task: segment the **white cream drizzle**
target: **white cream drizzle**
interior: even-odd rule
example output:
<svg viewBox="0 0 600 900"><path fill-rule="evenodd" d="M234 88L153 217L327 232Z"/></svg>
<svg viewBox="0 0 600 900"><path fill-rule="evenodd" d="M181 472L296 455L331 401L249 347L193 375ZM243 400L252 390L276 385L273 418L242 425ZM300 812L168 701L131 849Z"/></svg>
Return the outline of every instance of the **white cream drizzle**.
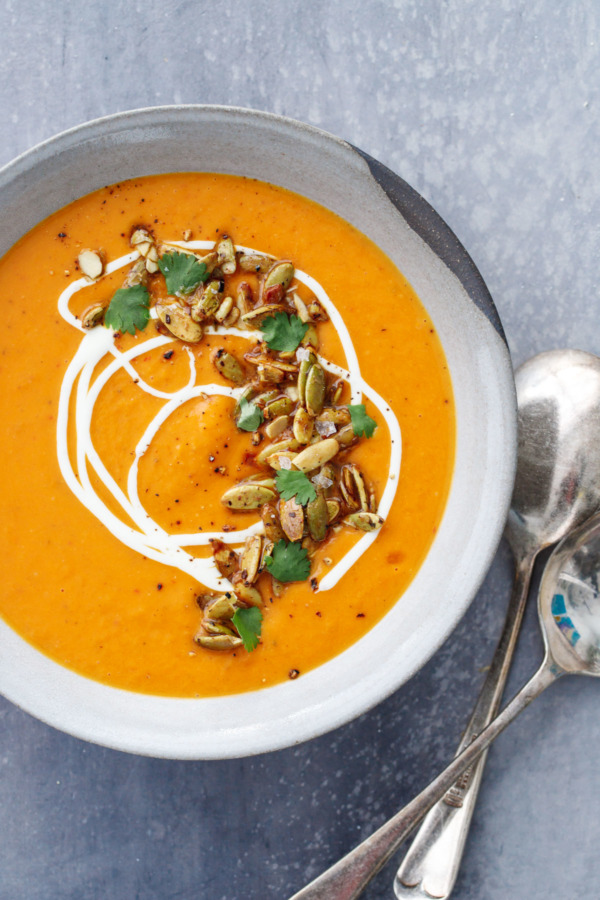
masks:
<svg viewBox="0 0 600 900"><path fill-rule="evenodd" d="M70 284L59 296L58 309L63 319L85 335L67 369L61 386L57 424L57 456L62 475L71 490L96 518L121 542L144 556L185 572L210 589L223 590L230 586L219 574L212 557L191 557L184 547L205 546L213 537L234 546L241 546L249 535L263 532L262 521L257 521L246 529L234 532L204 532L188 534L168 533L152 519L141 502L138 489L139 463L164 423L183 404L196 397L220 395L237 399L243 389L212 384L196 385L195 359L188 347L190 374L187 385L174 392L160 391L143 380L132 364L135 358L176 340L168 336L151 337L123 352L114 345L114 331L100 326L87 332L68 306L74 294L91 285L85 277ZM91 436L91 425L95 403L106 384L119 370L124 370L142 391L166 402L145 430L135 449L134 459L128 474L126 494L108 472L95 448ZM326 310L339 336L346 358L347 370L319 356L319 361L325 370L350 383L352 403L361 403L364 394L377 407L389 429L391 444L389 472L377 512L384 518L388 515L397 489L401 460L401 434L398 420L386 402L362 378L356 353L343 318L320 284L308 274L296 269L295 278L311 289ZM344 556L320 581L319 590L331 590L378 537L378 531L364 534ZM136 527L129 525L109 509L94 489L89 476L90 468ZM68 447L69 412L75 387L76 472L72 465ZM229 334L255 341L260 333L222 327L206 328L207 333ZM108 264L105 269L108 274L128 265L138 257L138 252L132 252ZM168 242L183 249L208 250L215 246L211 241ZM115 358L94 378L96 367L107 354ZM245 253L259 253L251 248L239 247Z"/></svg>

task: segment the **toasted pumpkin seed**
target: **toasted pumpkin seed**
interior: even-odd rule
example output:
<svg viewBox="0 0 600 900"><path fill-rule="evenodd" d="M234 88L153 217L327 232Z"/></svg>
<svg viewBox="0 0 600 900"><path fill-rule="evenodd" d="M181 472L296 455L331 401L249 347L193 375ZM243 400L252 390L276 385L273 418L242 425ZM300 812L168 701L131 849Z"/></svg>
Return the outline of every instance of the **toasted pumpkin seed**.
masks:
<svg viewBox="0 0 600 900"><path fill-rule="evenodd" d="M275 504L264 504L261 508L260 513L264 528L267 541L272 543L276 543L284 537L283 531L280 525Z"/></svg>
<svg viewBox="0 0 600 900"><path fill-rule="evenodd" d="M234 408L234 418L237 419L240 414L241 410L241 400L244 399L249 402L254 396L256 392L255 388L252 384L248 384L243 390Z"/></svg>
<svg viewBox="0 0 600 900"><path fill-rule="evenodd" d="M263 540L260 535L252 535L246 540L240 563L242 579L246 583L250 584L255 581L258 574L258 569L261 558Z"/></svg>
<svg viewBox="0 0 600 900"><path fill-rule="evenodd" d="M352 423L347 425L342 427L338 432L335 439L344 447L348 447L356 440L356 436L354 432Z"/></svg>
<svg viewBox="0 0 600 900"><path fill-rule="evenodd" d="M329 317L321 303L315 298L307 305L309 315L312 321L327 321Z"/></svg>
<svg viewBox="0 0 600 900"><path fill-rule="evenodd" d="M275 263L265 276L264 285L265 291L271 288L279 286L283 289L283 294L288 289L294 276L294 265L288 260L283 260Z"/></svg>
<svg viewBox="0 0 600 900"><path fill-rule="evenodd" d="M238 570L239 566L239 559L237 553L222 541L214 539L210 541L214 561L222 577L231 580L234 575Z"/></svg>
<svg viewBox="0 0 600 900"><path fill-rule="evenodd" d="M202 622L202 626L206 632L212 635L226 635L237 636L237 634L229 627L222 622L205 616Z"/></svg>
<svg viewBox="0 0 600 900"><path fill-rule="evenodd" d="M240 314L242 317L250 311L252 307L253 297L251 286L246 282L241 282L238 286L236 298L236 304Z"/></svg>
<svg viewBox="0 0 600 900"><path fill-rule="evenodd" d="M349 411L346 407L334 408L329 407L323 410L317 417L317 422L330 422L337 425L345 425L351 423L351 417Z"/></svg>
<svg viewBox="0 0 600 900"><path fill-rule="evenodd" d="M271 556L274 548L274 542L270 540L266 539L263 543L263 548L262 555L259 567L259 572L265 571L266 566L266 559ZM282 534L283 537L283 531Z"/></svg>
<svg viewBox="0 0 600 900"><path fill-rule="evenodd" d="M285 470L289 470L293 469L293 462L297 454L293 451L282 451L271 454L267 459L265 464L278 471L283 469Z"/></svg>
<svg viewBox="0 0 600 900"><path fill-rule="evenodd" d="M227 296L222 302L215 314L215 318L217 322L223 323L228 316L231 311L233 307L233 298Z"/></svg>
<svg viewBox="0 0 600 900"><path fill-rule="evenodd" d="M248 510L257 509L265 503L276 499L276 492L266 486L250 482L238 484L229 489L222 495L221 502L226 506L233 509L242 510Z"/></svg>
<svg viewBox="0 0 600 900"><path fill-rule="evenodd" d="M326 500L327 514L328 520L327 518L328 524L332 523L339 516L341 509L341 504L339 500L335 498L331 498Z"/></svg>
<svg viewBox="0 0 600 900"><path fill-rule="evenodd" d="M157 303L155 307L159 320L168 330L172 334L178 339L188 343L196 343L201 340L203 333L203 329L200 324L192 320L190 314L177 304L167 304Z"/></svg>
<svg viewBox="0 0 600 900"><path fill-rule="evenodd" d="M347 468L350 470L355 486L355 493L363 510L369 510L369 504L366 485L364 478L360 470L356 465L352 464Z"/></svg>
<svg viewBox="0 0 600 900"><path fill-rule="evenodd" d="M241 603L247 606L252 606L261 607L263 604L262 596L259 590L255 587L249 584L246 584L241 581L235 585L235 593Z"/></svg>
<svg viewBox="0 0 600 900"><path fill-rule="evenodd" d="M235 273L237 265L234 245L232 239L225 235L218 243L216 247L216 251L218 256L218 263L224 275L229 275Z"/></svg>
<svg viewBox="0 0 600 900"><path fill-rule="evenodd" d="M273 595L278 598L282 596L284 589L284 585L279 581L272 576L271 577L271 587Z"/></svg>
<svg viewBox="0 0 600 900"><path fill-rule="evenodd" d="M124 287L131 287L140 284L146 284L148 279L148 273L146 267L145 260L139 257L133 264L129 270L123 284Z"/></svg>
<svg viewBox="0 0 600 900"><path fill-rule="evenodd" d="M344 382L341 378L332 384L330 390L331 399L331 403L335 406L339 401L342 395L343 390L344 386Z"/></svg>
<svg viewBox="0 0 600 900"><path fill-rule="evenodd" d="M340 448L336 438L329 438L312 444L298 454L294 459L294 466L304 472L312 471L330 461L338 452Z"/></svg>
<svg viewBox="0 0 600 900"><path fill-rule="evenodd" d="M313 434L314 428L314 421L306 410L301 405L295 413L293 424L293 431L295 439L301 444L308 444Z"/></svg>
<svg viewBox="0 0 600 900"><path fill-rule="evenodd" d="M287 427L290 421L288 415L281 415L270 421L265 427L265 432L268 438L272 440L280 435Z"/></svg>
<svg viewBox="0 0 600 900"><path fill-rule="evenodd" d="M291 411L294 405L291 399L286 396L279 396L278 398L271 401L264 406L264 416L268 419L274 419L283 415L288 415Z"/></svg>
<svg viewBox="0 0 600 900"><path fill-rule="evenodd" d="M307 504L306 511L306 515L309 532L313 540L318 542L323 541L327 533L328 515L327 504L324 495L321 491L317 491L317 495L315 499Z"/></svg>
<svg viewBox="0 0 600 900"><path fill-rule="evenodd" d="M200 263L204 264L208 273L212 274L218 263L218 256L217 252L213 250L208 253L207 255L198 257Z"/></svg>
<svg viewBox="0 0 600 900"><path fill-rule="evenodd" d="M81 271L86 277L92 281L98 280L104 271L104 260L102 254L97 250L84 249L78 255L77 260Z"/></svg>
<svg viewBox="0 0 600 900"><path fill-rule="evenodd" d="M240 317L240 313L238 307L233 307L230 312L227 316L223 321L223 323L226 327L230 327L237 323Z"/></svg>
<svg viewBox="0 0 600 900"><path fill-rule="evenodd" d="M102 304L96 303L86 308L81 316L81 324L84 329L89 330L102 323L105 312L105 308Z"/></svg>
<svg viewBox="0 0 600 900"><path fill-rule="evenodd" d="M217 650L229 650L234 649L242 645L242 639L232 634L207 635L199 632L194 638L195 642L206 649Z"/></svg>
<svg viewBox="0 0 600 900"><path fill-rule="evenodd" d="M219 308L223 298L223 285L222 281L213 280L204 285L200 284L190 299L190 304L192 311L192 318L198 322L214 317Z"/></svg>
<svg viewBox="0 0 600 900"><path fill-rule="evenodd" d="M259 326L266 317L273 316L276 311L287 311L287 307L282 304L262 305L242 315L242 321L247 324L253 327Z"/></svg>
<svg viewBox="0 0 600 900"><path fill-rule="evenodd" d="M304 531L304 511L302 505L297 502L294 497L288 500L280 500L279 505L279 515L282 528L288 540L293 542L301 539Z"/></svg>
<svg viewBox="0 0 600 900"><path fill-rule="evenodd" d="M269 444L262 449L256 458L259 463L265 463L268 457L273 454L283 451L292 450L298 450L299 444L295 438L289 438L273 444Z"/></svg>
<svg viewBox="0 0 600 900"><path fill-rule="evenodd" d="M236 611L235 598L235 594L227 593L218 597L204 607L205 618L220 620L231 620Z"/></svg>
<svg viewBox="0 0 600 900"><path fill-rule="evenodd" d="M139 250L140 245L147 244L154 245L155 242L153 236L145 228L138 228L133 231L130 238L130 245Z"/></svg>
<svg viewBox="0 0 600 900"><path fill-rule="evenodd" d="M296 309L297 314L301 321L301 322L305 324L310 322L310 317L306 306L302 299L295 294L294 293L292 300Z"/></svg>
<svg viewBox="0 0 600 900"><path fill-rule="evenodd" d="M303 405L305 404L305 391L307 378L312 367L317 361L315 354L311 352L308 358L301 360L299 369L297 385L298 395L299 402Z"/></svg>
<svg viewBox="0 0 600 900"><path fill-rule="evenodd" d="M243 356L247 362L257 367L264 366L271 366L279 369L285 373L295 374L298 370L298 366L293 363L287 362L283 360L266 356L256 356L251 353L248 353Z"/></svg>
<svg viewBox="0 0 600 900"><path fill-rule="evenodd" d="M241 271L259 273L266 273L273 265L273 258L264 255L256 254L248 254L242 253L237 257Z"/></svg>
<svg viewBox="0 0 600 900"><path fill-rule="evenodd" d="M286 373L279 368L271 365L262 365L262 364L257 367L257 376L260 381L269 384L279 384L285 379Z"/></svg>
<svg viewBox="0 0 600 900"><path fill-rule="evenodd" d="M326 387L325 374L323 369L319 364L315 364L311 368L307 376L305 390L305 404L307 412L312 416L316 416L322 411L324 402Z"/></svg>
<svg viewBox="0 0 600 900"><path fill-rule="evenodd" d="M302 346L309 346L316 350L320 347L320 343L318 335L316 328L312 325L309 325L301 342Z"/></svg>
<svg viewBox="0 0 600 900"><path fill-rule="evenodd" d="M236 384L242 384L245 380L245 376L242 367L236 358L221 347L211 354L211 361L220 374L228 380Z"/></svg>
<svg viewBox="0 0 600 900"><path fill-rule="evenodd" d="M364 510L348 515L343 519L343 523L351 526L361 531L370 532L377 530L384 524L384 519L377 514Z"/></svg>

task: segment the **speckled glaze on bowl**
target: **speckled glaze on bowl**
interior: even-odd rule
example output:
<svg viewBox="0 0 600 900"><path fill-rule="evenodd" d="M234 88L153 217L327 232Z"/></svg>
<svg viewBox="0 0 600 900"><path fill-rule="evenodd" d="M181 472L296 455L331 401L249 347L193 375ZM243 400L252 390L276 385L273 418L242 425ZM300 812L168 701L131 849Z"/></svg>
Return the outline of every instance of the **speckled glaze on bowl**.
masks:
<svg viewBox="0 0 600 900"><path fill-rule="evenodd" d="M457 421L456 462L447 506L435 541L417 576L391 612L350 649L297 680L249 694L194 700L147 696L112 688L73 673L43 656L0 621L0 693L36 717L73 735L121 750L162 757L199 759L242 756L281 748L312 738L346 722L376 704L400 686L428 660L464 614L488 569L502 532L512 490L516 453L516 406L511 363L497 312L479 273L457 238L422 197L384 166L341 139L289 119L246 109L193 106L176 106L128 112L88 123L50 139L0 170L0 255L40 220L79 197L105 185L141 175L181 171L211 171L245 175L280 185L321 203L350 222L380 246L409 280L432 318L447 356L455 397Z"/></svg>

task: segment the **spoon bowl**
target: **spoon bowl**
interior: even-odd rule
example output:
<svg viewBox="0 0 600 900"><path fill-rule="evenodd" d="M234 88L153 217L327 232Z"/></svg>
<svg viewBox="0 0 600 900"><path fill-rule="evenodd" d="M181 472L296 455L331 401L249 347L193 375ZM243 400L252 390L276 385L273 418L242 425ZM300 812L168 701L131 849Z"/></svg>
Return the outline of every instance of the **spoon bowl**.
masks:
<svg viewBox="0 0 600 900"><path fill-rule="evenodd" d="M546 648L545 657L539 669L500 714L422 792L371 836L310 884L293 896L290 900L356 900L374 875L386 862L424 815L521 711L547 687L565 674L600 676L600 598L598 573L600 569L600 512L562 541L554 551L547 564L539 591L538 614Z"/></svg>

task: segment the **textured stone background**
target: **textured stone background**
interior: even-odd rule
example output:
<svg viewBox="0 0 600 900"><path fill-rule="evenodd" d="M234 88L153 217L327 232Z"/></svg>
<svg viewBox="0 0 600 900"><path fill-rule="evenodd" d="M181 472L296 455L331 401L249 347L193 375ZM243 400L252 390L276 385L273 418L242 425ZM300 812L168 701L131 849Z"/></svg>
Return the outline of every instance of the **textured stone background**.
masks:
<svg viewBox="0 0 600 900"><path fill-rule="evenodd" d="M397 171L428 199L452 227L476 261L496 301L517 364L540 350L567 345L599 352L597 283L600 254L600 62L598 50L600 8L594 0L568 3L557 0L279 0L232 0L228 5L186 0L114 2L3 0L0 4L0 162L83 120L130 108L185 102L231 104L282 113L319 126L350 140ZM283 900L394 813L449 760L475 697L501 625L511 578L509 551L504 546L467 616L442 649L408 685L367 715L331 734L294 749L247 760L191 763L144 759L93 746L58 733L0 700L0 900L133 900ZM494 745L455 895L456 900L565 900L600 896L598 743L600 732L598 685L573 678L553 687ZM515 688L531 673L542 655L533 606L527 616L511 683ZM387 866L364 894L367 900L390 898L394 864Z"/></svg>

